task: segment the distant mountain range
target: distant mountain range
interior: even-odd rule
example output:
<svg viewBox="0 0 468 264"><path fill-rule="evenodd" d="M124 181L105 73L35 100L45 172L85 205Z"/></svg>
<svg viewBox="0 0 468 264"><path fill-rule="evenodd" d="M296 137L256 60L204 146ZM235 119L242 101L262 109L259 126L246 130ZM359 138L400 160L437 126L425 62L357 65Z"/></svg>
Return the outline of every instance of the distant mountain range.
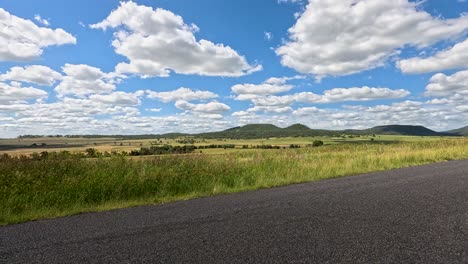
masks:
<svg viewBox="0 0 468 264"><path fill-rule="evenodd" d="M428 136L457 136L468 135L468 126L462 129L445 132L437 132L422 126L398 125L377 126L372 128L360 130L321 130L313 129L301 124L296 124L285 128L281 128L271 124L251 124L243 126L231 128L223 131L197 134L196 136L208 138L256 138L279 137L319 136L329 136L346 134L351 135L367 135L371 134L388 135Z"/></svg>
<svg viewBox="0 0 468 264"><path fill-rule="evenodd" d="M296 124L283 128L270 124L250 124L248 125L236 127L221 131L195 134L181 133L170 133L159 135L150 134L140 135L73 135L65 137L85 137L89 138L98 137L110 137L130 139L137 139L170 138L174 138L188 136L202 137L211 139L216 138L249 139L258 138L281 137L294 137L317 136L329 136L354 135L396 135L419 136L468 136L468 126L458 129L442 132L437 132L422 126L400 125L390 125L378 126L367 129L359 130L331 130L313 129L301 124ZM24 137L39 137L32 135L25 135Z"/></svg>

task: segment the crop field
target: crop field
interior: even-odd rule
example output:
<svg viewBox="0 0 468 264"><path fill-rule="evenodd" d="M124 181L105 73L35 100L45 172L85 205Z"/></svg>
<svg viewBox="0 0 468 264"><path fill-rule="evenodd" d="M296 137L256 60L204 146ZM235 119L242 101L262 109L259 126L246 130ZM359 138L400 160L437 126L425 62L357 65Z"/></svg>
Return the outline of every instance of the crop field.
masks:
<svg viewBox="0 0 468 264"><path fill-rule="evenodd" d="M189 154L153 155L131 157L120 155L118 151L129 151L154 144L154 140L120 140L113 138L85 139L48 138L25 139L20 142L16 140L2 140L3 152L11 155L0 155L0 224L4 225L37 219L55 217L85 212L107 210L146 204L151 204L212 195L246 191L370 172L443 161L468 158L468 138L382 136L353 138L346 137L334 138L329 137L303 138L278 138L250 140L210 140L196 139L195 146L214 144L235 144L234 148L197 149ZM73 155L91 147L98 151L114 151L118 154L108 156L86 157L86 154ZM29 154L45 151L58 153L64 150L68 151L55 155L39 156L32 158ZM180 144L182 139L161 139L158 144ZM259 149L252 146L278 145L279 149ZM317 147L310 146L314 140L322 140L325 145ZM21 148L19 143L27 147Z"/></svg>

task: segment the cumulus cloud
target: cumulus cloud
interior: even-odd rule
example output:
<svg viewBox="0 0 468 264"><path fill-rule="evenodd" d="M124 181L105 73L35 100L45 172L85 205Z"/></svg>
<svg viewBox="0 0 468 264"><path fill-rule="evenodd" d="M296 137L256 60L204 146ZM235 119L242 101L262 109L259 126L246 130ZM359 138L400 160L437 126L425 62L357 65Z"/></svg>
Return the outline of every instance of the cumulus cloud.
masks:
<svg viewBox="0 0 468 264"><path fill-rule="evenodd" d="M144 77L169 76L171 71L181 74L192 74L210 76L241 76L260 70L261 66L250 65L243 56L239 55L235 50L222 44L216 44L205 39L197 40L193 34L199 30L197 26L185 24L182 18L167 10L159 8L155 9L130 2L122 2L117 9L112 11L106 19L89 27L97 29L118 28L112 44L118 54L125 56L130 61L126 63L119 63L116 67L116 72L137 74Z"/></svg>
<svg viewBox="0 0 468 264"><path fill-rule="evenodd" d="M275 95L281 93L290 91L295 86L286 83L290 80L304 79L306 77L298 75L299 76L277 78L275 77L270 78L260 84L240 84L232 86L231 90L237 94L234 98L237 100L251 101L254 105L246 111L249 112L282 113L292 112L294 110L291 107L294 102L313 104L321 104L352 101L366 101L386 99L393 99L402 98L408 96L410 92L403 89L394 90L389 88L364 87L336 88L324 91L322 95L311 92L307 92L293 93L279 96Z"/></svg>
<svg viewBox="0 0 468 264"><path fill-rule="evenodd" d="M183 110L187 111L191 111L199 113L214 114L222 114L230 110L231 109L228 105L218 102L211 102L204 104L192 104L185 101L180 100L175 103L175 106L180 109Z"/></svg>
<svg viewBox="0 0 468 264"><path fill-rule="evenodd" d="M299 93L295 95L296 100L300 102L317 103L330 103L334 102L357 101L366 101L384 99L391 99L402 98L407 96L411 93L405 89L394 90L387 88L381 88L369 87L365 86L363 87L341 88L336 88L329 90L324 91L323 95L318 95L309 92Z"/></svg>
<svg viewBox="0 0 468 264"><path fill-rule="evenodd" d="M110 93L116 88L114 82L115 75L104 73L98 68L82 64L77 65L71 64L66 64L61 68L66 75L62 77L62 81L58 85L55 90L59 96L72 95L82 97L91 94L97 94Z"/></svg>
<svg viewBox="0 0 468 264"><path fill-rule="evenodd" d="M270 84L284 84L289 81L294 80L306 79L306 77L301 75L295 75L297 76L287 77L271 77L266 80L265 83Z"/></svg>
<svg viewBox="0 0 468 264"><path fill-rule="evenodd" d="M287 106L280 107L276 106L255 106L248 109L247 108L247 112L256 112L273 113L280 114L289 113L293 111L293 110L291 107Z"/></svg>
<svg viewBox="0 0 468 264"><path fill-rule="evenodd" d="M465 99L468 104L468 70L460 71L449 76L442 73L438 73L431 77L430 82L426 88L425 95L430 96L445 96L464 95Z"/></svg>
<svg viewBox="0 0 468 264"><path fill-rule="evenodd" d="M161 92L156 92L149 90L146 91L148 98L152 99L156 99L166 103L171 102L180 101L178 100L184 101L203 100L216 98L219 96L213 92L207 91L193 90L189 88L182 87L173 91Z"/></svg>
<svg viewBox="0 0 468 264"><path fill-rule="evenodd" d="M295 100L295 96L293 95L287 95L283 96L271 96L259 97L251 99L255 106L261 106L280 107L285 107L291 105Z"/></svg>
<svg viewBox="0 0 468 264"><path fill-rule="evenodd" d="M409 46L420 48L427 47L439 41L458 36L468 28L468 15L453 19L445 19L434 17L419 8L419 2L410 2L406 0L386 1L364 0L309 0L309 3L293 27L289 29L290 38L284 45L276 49L276 53L281 57L281 63L302 73L313 74L318 77L347 75L382 66L390 56L398 54L400 49Z"/></svg>
<svg viewBox="0 0 468 264"><path fill-rule="evenodd" d="M0 7L0 28L2 28L2 32L0 35L0 61L29 61L38 58L43 53L43 49L50 46L69 44L76 44L76 38L61 28L53 29L38 26L30 20L24 19L11 14Z"/></svg>
<svg viewBox="0 0 468 264"><path fill-rule="evenodd" d="M49 95L45 91L31 87L23 87L13 86L0 82L0 104L13 104L21 102L32 100L37 100L45 98Z"/></svg>
<svg viewBox="0 0 468 264"><path fill-rule="evenodd" d="M272 84L268 83L256 84L251 84L245 83L247 84L238 84L231 87L232 91L237 94L263 95L267 95L280 93L289 91L294 87L293 85L281 84Z"/></svg>
<svg viewBox="0 0 468 264"><path fill-rule="evenodd" d="M257 96L251 97L247 96L243 97L242 95L235 98L238 100L251 100L255 106L268 106L285 107L290 105L295 102L315 104L320 104L351 101L365 101L385 99L393 99L402 98L407 96L411 93L407 90L401 89L395 90L387 88L378 88L365 86L363 87L341 88L336 88L324 91L323 94L318 94L311 92L303 92L280 96Z"/></svg>
<svg viewBox="0 0 468 264"><path fill-rule="evenodd" d="M130 93L118 91L119 92L115 92L108 94L104 95L98 94L91 95L89 98L93 101L102 103L106 104L124 106L135 106L140 104L141 102L139 98L140 97L145 93L142 91L138 91L134 93Z"/></svg>
<svg viewBox="0 0 468 264"><path fill-rule="evenodd" d="M46 66L38 65L29 65L31 66L19 67L13 67L5 73L0 75L0 80L3 81L9 80L12 81L17 81L36 84L40 85L49 86L53 85L56 81L61 79L62 75L59 73Z"/></svg>
<svg viewBox="0 0 468 264"><path fill-rule="evenodd" d="M294 111L293 114L297 116L305 116L321 114L325 113L327 111L318 108L316 107L302 107L304 108L300 108Z"/></svg>
<svg viewBox="0 0 468 264"><path fill-rule="evenodd" d="M459 68L468 68L468 38L465 41L458 43L449 49L442 51L437 52L435 55L427 58L419 58L417 57L399 61L397 64L401 71L405 73L415 74L439 71L450 69Z"/></svg>
<svg viewBox="0 0 468 264"><path fill-rule="evenodd" d="M279 78L275 77L272 77L260 84L252 84L248 83L242 84L238 84L231 87L231 90L235 93L239 95L236 99L243 100L255 98L259 95L269 95L286 92L290 91L294 86L286 83L291 80L302 79L306 78L303 76L294 76L292 77L283 77Z"/></svg>

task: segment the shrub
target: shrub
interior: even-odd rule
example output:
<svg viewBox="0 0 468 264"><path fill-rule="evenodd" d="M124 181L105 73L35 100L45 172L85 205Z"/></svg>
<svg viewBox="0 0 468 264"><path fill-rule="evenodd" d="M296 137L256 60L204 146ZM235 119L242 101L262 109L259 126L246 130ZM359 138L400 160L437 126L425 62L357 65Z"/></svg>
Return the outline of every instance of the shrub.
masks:
<svg viewBox="0 0 468 264"><path fill-rule="evenodd" d="M318 147L324 145L324 142L320 140L314 140L312 144L313 147Z"/></svg>

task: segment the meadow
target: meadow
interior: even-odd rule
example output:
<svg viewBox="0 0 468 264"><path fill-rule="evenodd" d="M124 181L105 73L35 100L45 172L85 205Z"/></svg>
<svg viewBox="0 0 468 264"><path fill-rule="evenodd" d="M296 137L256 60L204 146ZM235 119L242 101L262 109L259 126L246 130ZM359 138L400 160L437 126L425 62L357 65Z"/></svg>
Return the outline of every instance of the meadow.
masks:
<svg viewBox="0 0 468 264"><path fill-rule="evenodd" d="M247 140L217 140L196 142L196 146L217 142L237 144L235 149L206 149L189 154L130 157L115 155L110 157L86 158L75 155L54 155L38 160L28 158L25 153L37 152L41 149L14 149L13 153L19 151L22 155L5 155L0 157L0 225L17 223L38 219L56 217L86 212L99 211L148 204L153 204L219 194L224 194L319 180L443 161L468 158L468 138L446 138L436 137L430 138L412 137L376 136L374 141L367 138L324 138L325 146L311 147L310 142L318 138L294 138ZM87 139L76 150L90 146L108 150L144 146L148 141L131 141L129 146L123 146L129 142L114 143L115 139L103 139L99 142L95 139ZM243 145L267 144L283 145L282 149L242 149ZM286 148L291 144L300 144L301 148ZM174 140L162 143L178 143Z"/></svg>

